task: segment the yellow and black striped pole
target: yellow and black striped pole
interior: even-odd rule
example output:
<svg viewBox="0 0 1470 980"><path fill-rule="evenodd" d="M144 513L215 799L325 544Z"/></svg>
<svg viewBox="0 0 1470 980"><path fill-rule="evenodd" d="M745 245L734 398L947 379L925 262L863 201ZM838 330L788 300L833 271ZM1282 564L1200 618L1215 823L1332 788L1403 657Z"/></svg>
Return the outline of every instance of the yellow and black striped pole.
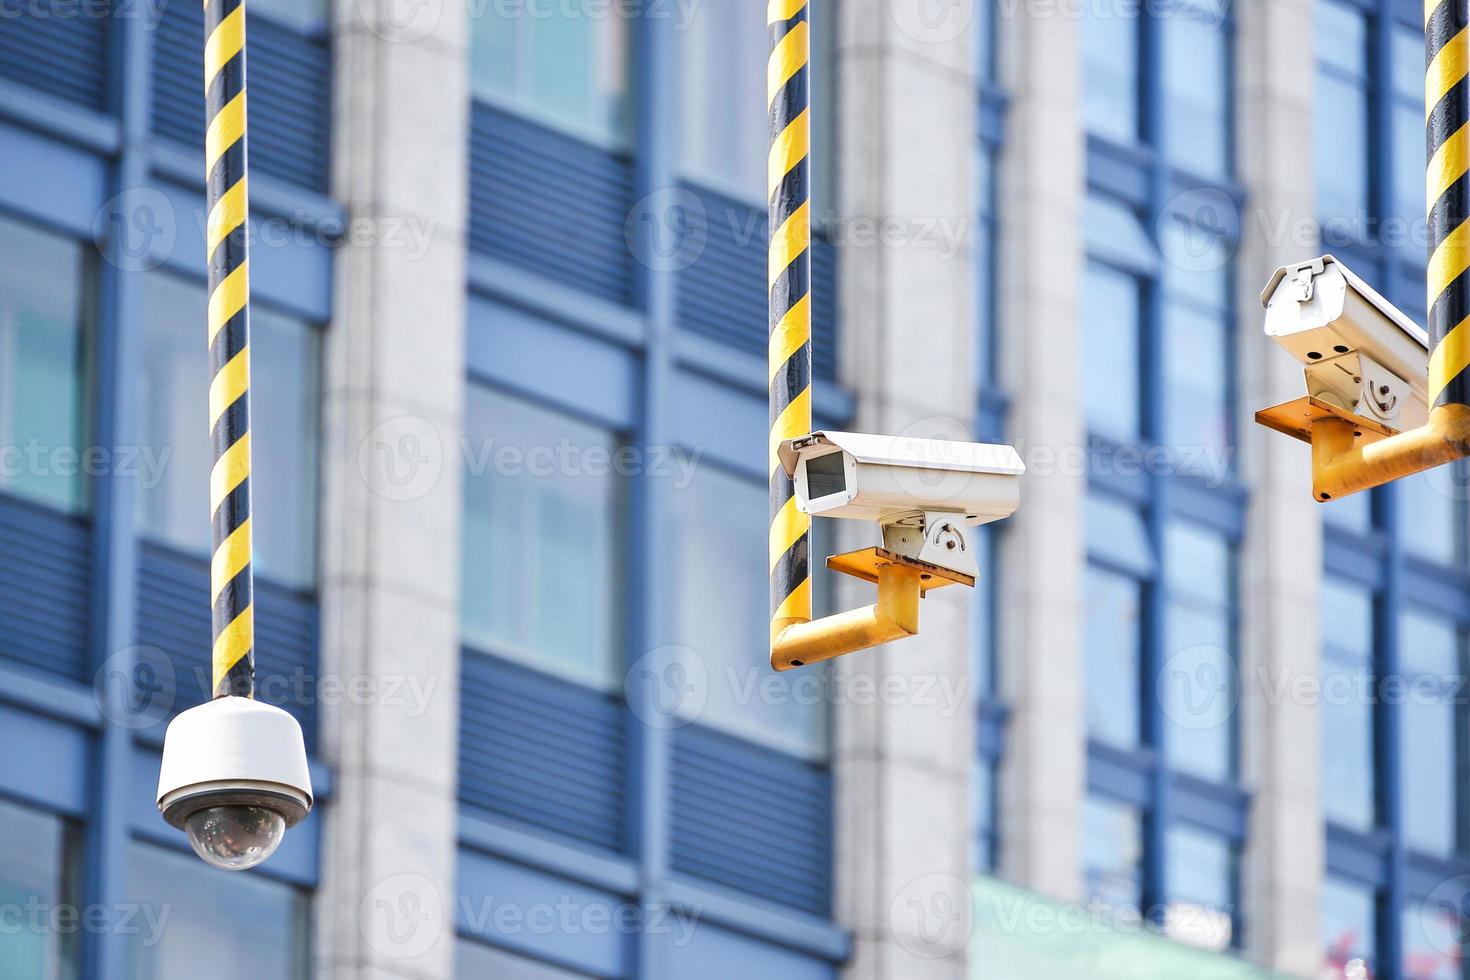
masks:
<svg viewBox="0 0 1470 980"><path fill-rule="evenodd" d="M1425 0L1426 80L1427 201L1429 260L1427 277L1430 351L1427 393L1430 410L1470 404L1470 76L1470 34L1467 30L1467 0Z"/></svg>
<svg viewBox="0 0 1470 980"><path fill-rule="evenodd" d="M248 203L247 190L245 0L203 0L205 45L204 62L207 203L206 248L209 287L208 326L210 372L209 411L213 450L210 497L212 527L213 695L254 697L254 676L250 464Z"/></svg>
<svg viewBox="0 0 1470 980"><path fill-rule="evenodd" d="M810 42L808 0L768 0L767 20L771 38L767 83L770 142L768 174L769 210L769 354L770 594L772 648L788 625L811 622L810 517L798 511L792 481L778 460L777 449L783 441L808 434L811 429L811 242L810 219Z"/></svg>

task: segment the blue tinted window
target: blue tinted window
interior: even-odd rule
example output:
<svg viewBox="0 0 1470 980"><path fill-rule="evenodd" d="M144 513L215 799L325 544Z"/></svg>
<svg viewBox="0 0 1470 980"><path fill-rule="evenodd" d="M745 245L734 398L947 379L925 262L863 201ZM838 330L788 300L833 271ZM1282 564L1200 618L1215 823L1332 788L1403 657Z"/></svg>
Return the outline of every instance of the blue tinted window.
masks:
<svg viewBox="0 0 1470 980"><path fill-rule="evenodd" d="M598 15L592 4L582 11L565 5L487 4L471 6L471 87L476 98L505 104L594 140L618 143L629 137L628 76L628 27L632 21L608 5Z"/></svg>
<svg viewBox="0 0 1470 980"><path fill-rule="evenodd" d="M1330 876L1323 883L1321 899L1325 977L1363 980L1376 974L1375 965L1377 952L1376 931L1377 902L1372 888Z"/></svg>
<svg viewBox="0 0 1470 980"><path fill-rule="evenodd" d="M1194 525L1171 523L1166 531L1165 550L1169 603L1166 615L1163 674L1158 678L1158 692L1169 729L1165 740L1171 766L1216 781L1227 781L1234 773L1234 725L1237 683L1232 612L1234 597L1234 563L1231 545L1223 538Z"/></svg>
<svg viewBox="0 0 1470 980"><path fill-rule="evenodd" d="M1330 0L1315 3L1318 70L1317 87L1316 169L1319 215L1333 236L1348 235L1343 241L1363 238L1363 222L1369 212L1367 23L1362 13L1347 4Z"/></svg>
<svg viewBox="0 0 1470 980"><path fill-rule="evenodd" d="M1458 564L1463 552L1464 526L1463 522L1465 486L1457 477L1463 470L1463 464L1455 463L1395 482L1399 516L1398 530L1405 548L1417 556L1445 565Z"/></svg>
<svg viewBox="0 0 1470 980"><path fill-rule="evenodd" d="M1404 836L1411 847L1446 857L1457 852L1459 817L1458 745L1464 725L1462 709L1455 703L1461 698L1462 640L1453 622L1412 611L1401 614L1398 621L1401 658L1410 693L1402 709L1402 745L1401 766L1404 800Z"/></svg>
<svg viewBox="0 0 1470 980"><path fill-rule="evenodd" d="M144 908L157 910L160 916L152 922L145 916L131 944L129 976L135 980L191 980L206 976L216 980L256 980L260 978L304 978L307 971L307 899L298 889L256 874L241 874L210 868L193 856L135 842L129 850L129 884L133 900Z"/></svg>
<svg viewBox="0 0 1470 980"><path fill-rule="evenodd" d="M57 979L77 977L78 934L50 927L57 919L48 916L66 906L78 912L74 870L74 840L65 823L59 818L0 800L0 890L0 909L7 913L5 927L0 929L0 978L7 980ZM36 928L28 928L35 921L27 910L33 909L42 917Z"/></svg>
<svg viewBox="0 0 1470 980"><path fill-rule="evenodd" d="M1140 742L1140 712L1139 703L1142 585L1137 580L1089 565L1086 575L1086 631L1088 732L1092 738L1123 748L1134 748Z"/></svg>
<svg viewBox="0 0 1470 980"><path fill-rule="evenodd" d="M1166 836L1166 889L1168 897L1164 932L1171 938L1201 948L1218 951L1229 948L1235 941L1233 917L1237 899L1237 877L1235 848L1229 841L1221 837L1186 826L1172 826Z"/></svg>
<svg viewBox="0 0 1470 980"><path fill-rule="evenodd" d="M1083 84L1085 121L1090 132L1128 145L1136 142L1139 135L1139 18L1110 10L1094 12L1084 23L1086 62Z"/></svg>
<svg viewBox="0 0 1470 980"><path fill-rule="evenodd" d="M1404 980L1463 980L1465 973L1461 951L1464 934L1464 921L1455 906L1438 902L1411 902L1404 908L1402 918L1402 937L1403 941L1402 974ZM1462 897L1460 908L1465 908Z"/></svg>
<svg viewBox="0 0 1470 980"><path fill-rule="evenodd" d="M187 553L205 556L211 551L207 488L213 461L206 414L209 380L208 349L201 339L201 326L206 320L207 293L204 286L156 271L145 278L143 373L136 379L141 439L137 503L137 521L143 535ZM275 582L309 590L315 586L319 429L320 338L317 331L303 322L254 306L251 317L252 524L256 573Z"/></svg>
<svg viewBox="0 0 1470 980"><path fill-rule="evenodd" d="M1157 21L1163 28L1163 79L1165 151L1171 162L1198 174L1214 177L1226 176L1230 171L1230 36L1223 19L1208 14L1196 5L1183 5Z"/></svg>
<svg viewBox="0 0 1470 980"><path fill-rule="evenodd" d="M65 511L82 511L87 501L85 450L87 397L87 329L84 321L86 274L83 248L74 242L0 216L0 489Z"/></svg>
<svg viewBox="0 0 1470 980"><path fill-rule="evenodd" d="M1084 359L1086 414L1090 431L1120 442L1137 441L1141 430L1141 394L1139 328L1142 306L1142 286L1135 277L1096 263L1087 266L1083 303Z"/></svg>
<svg viewBox="0 0 1470 980"><path fill-rule="evenodd" d="M769 670L767 486L761 481L743 479L706 466L699 467L689 485L676 488L669 493L675 552L671 580L675 586L672 642L684 648L686 670L696 683L704 677L708 693L699 721L773 747L810 757L821 757L827 752L824 668L819 665L773 676Z"/></svg>
<svg viewBox="0 0 1470 980"><path fill-rule="evenodd" d="M1086 500L1086 535L1089 555L1112 565L1119 565L1142 576L1152 575L1156 567L1154 552L1140 511L1135 507L1106 496L1092 494Z"/></svg>
<svg viewBox="0 0 1470 980"><path fill-rule="evenodd" d="M480 385L471 385L467 393L461 599L463 637L470 646L519 659L597 686L613 685L619 675L615 656L617 563L619 514L619 479L612 465L618 442L613 433L538 407Z"/></svg>
<svg viewBox="0 0 1470 980"><path fill-rule="evenodd" d="M1106 906L1139 908L1142 900L1142 820L1138 811L1119 803L1090 797L1085 805L1084 854L1089 898Z"/></svg>
<svg viewBox="0 0 1470 980"><path fill-rule="evenodd" d="M1372 597L1367 590L1330 577L1323 580L1321 625L1323 646L1321 715L1323 728L1323 801L1328 820L1366 830L1375 823L1374 727L1373 612Z"/></svg>
<svg viewBox="0 0 1470 980"><path fill-rule="evenodd" d="M972 778L971 818L974 824L971 835L975 850L974 856L975 868L983 872L996 870L996 786L997 774L993 765L986 760L979 760L976 765Z"/></svg>

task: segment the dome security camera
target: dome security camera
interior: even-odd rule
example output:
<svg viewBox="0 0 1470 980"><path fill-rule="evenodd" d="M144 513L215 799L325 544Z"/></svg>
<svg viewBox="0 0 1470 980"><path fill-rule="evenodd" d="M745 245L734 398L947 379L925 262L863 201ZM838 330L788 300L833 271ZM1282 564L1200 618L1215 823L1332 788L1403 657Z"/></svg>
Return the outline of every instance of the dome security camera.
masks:
<svg viewBox="0 0 1470 980"><path fill-rule="evenodd" d="M158 807L169 824L185 831L196 854L210 865L227 870L244 870L260 864L276 851L287 829L300 822L311 809L313 798L301 725L287 712L248 697L221 697L181 713L170 724L166 732L157 798Z"/></svg>

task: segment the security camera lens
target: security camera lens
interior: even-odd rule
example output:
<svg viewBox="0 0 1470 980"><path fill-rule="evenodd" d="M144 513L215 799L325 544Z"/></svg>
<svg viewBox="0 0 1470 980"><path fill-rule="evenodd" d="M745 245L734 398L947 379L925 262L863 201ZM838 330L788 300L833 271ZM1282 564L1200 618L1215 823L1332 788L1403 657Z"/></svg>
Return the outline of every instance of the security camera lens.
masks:
<svg viewBox="0 0 1470 980"><path fill-rule="evenodd" d="M225 805L201 809L187 818L185 827L188 838L196 854L210 865L227 870L244 870L260 864L275 852L284 836L286 829L284 817L274 810L262 807Z"/></svg>

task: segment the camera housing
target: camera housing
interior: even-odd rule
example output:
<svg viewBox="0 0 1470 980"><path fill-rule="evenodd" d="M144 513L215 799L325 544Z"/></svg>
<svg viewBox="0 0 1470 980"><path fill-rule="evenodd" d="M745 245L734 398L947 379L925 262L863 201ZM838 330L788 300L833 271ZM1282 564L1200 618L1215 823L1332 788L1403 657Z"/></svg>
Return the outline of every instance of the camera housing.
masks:
<svg viewBox="0 0 1470 980"><path fill-rule="evenodd" d="M1256 418L1263 424L1309 442L1312 423L1331 414L1362 426L1367 439L1376 439L1423 425L1427 419L1428 340L1424 330L1331 254L1277 269L1262 294L1266 334L1303 363L1308 397L1261 411Z"/></svg>
<svg viewBox="0 0 1470 980"><path fill-rule="evenodd" d="M314 802L302 731L297 721L284 710L246 697L220 697L179 714L170 724L166 732L156 806L170 825L186 831L197 854L212 865L234 870L251 867L272 855L286 830L303 820Z"/></svg>
<svg viewBox="0 0 1470 980"><path fill-rule="evenodd" d="M809 515L878 522L882 527L885 549L890 553L958 574L971 585L978 570L966 528L1009 518L1020 506L1020 480L1026 469L1017 451L1009 446L832 431L819 431L781 444L777 455L786 473L793 479L798 510ZM840 555L828 562L833 568L870 579L872 569L856 569Z"/></svg>

